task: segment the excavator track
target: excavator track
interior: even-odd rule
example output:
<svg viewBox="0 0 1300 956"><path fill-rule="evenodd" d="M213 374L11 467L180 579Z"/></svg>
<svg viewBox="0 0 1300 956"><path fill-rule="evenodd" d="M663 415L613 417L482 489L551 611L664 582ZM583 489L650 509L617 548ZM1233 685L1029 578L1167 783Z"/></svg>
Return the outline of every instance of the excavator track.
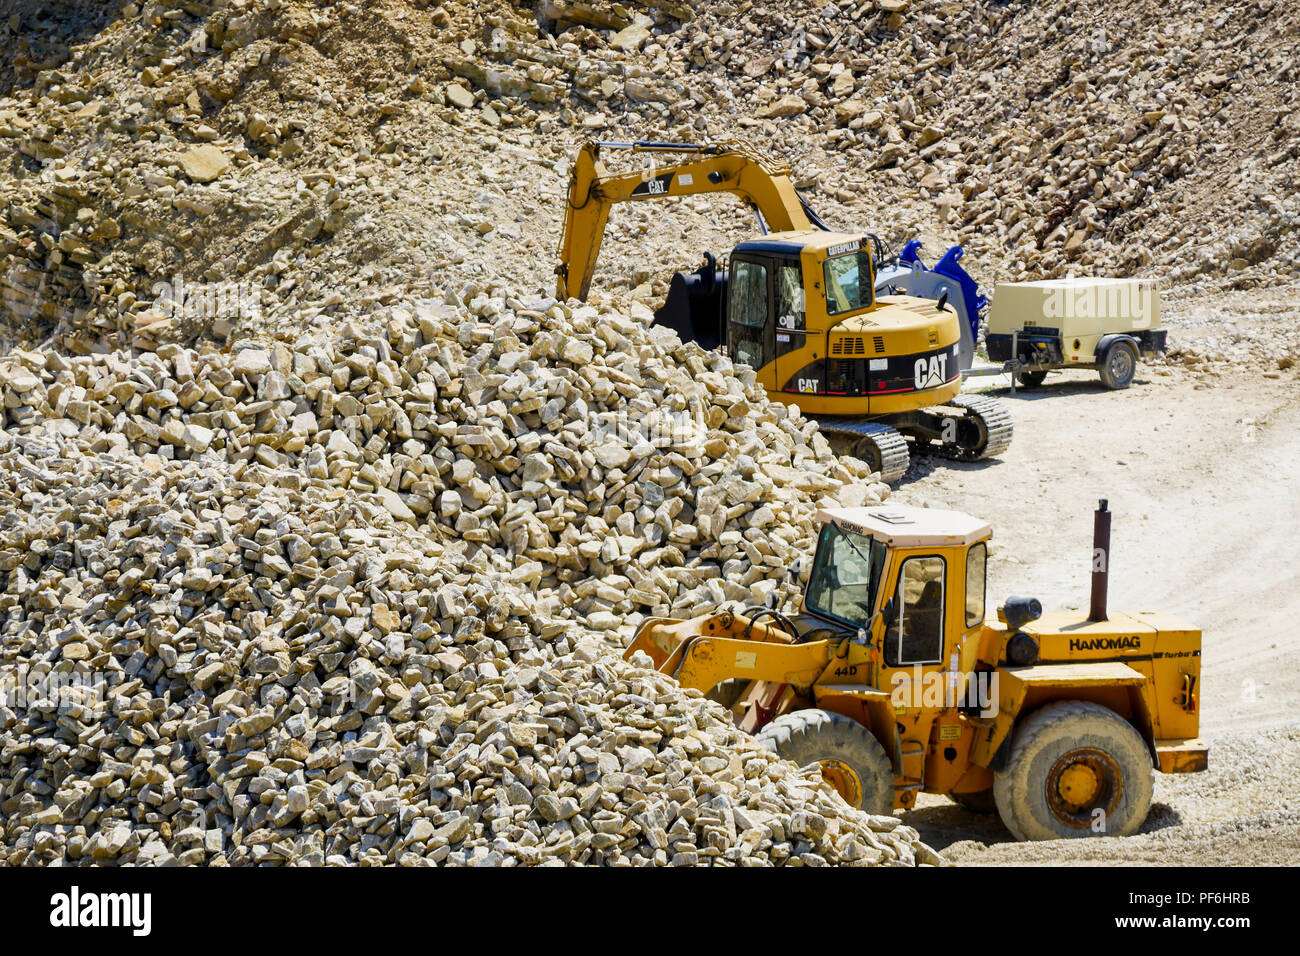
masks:
<svg viewBox="0 0 1300 956"><path fill-rule="evenodd" d="M954 443L927 445L924 450L938 456L961 461L974 461L997 457L1009 447L1013 436L1013 423L1010 413L1004 405L995 399L981 396L958 395L945 404L965 409L965 417L973 420L978 426L981 438L974 446L963 447Z"/></svg>
<svg viewBox="0 0 1300 956"><path fill-rule="evenodd" d="M885 483L892 484L902 478L910 465L910 453L907 441L897 429L882 423L858 420L825 417L818 419L818 428L823 435L832 440L837 454L850 454L867 462Z"/></svg>

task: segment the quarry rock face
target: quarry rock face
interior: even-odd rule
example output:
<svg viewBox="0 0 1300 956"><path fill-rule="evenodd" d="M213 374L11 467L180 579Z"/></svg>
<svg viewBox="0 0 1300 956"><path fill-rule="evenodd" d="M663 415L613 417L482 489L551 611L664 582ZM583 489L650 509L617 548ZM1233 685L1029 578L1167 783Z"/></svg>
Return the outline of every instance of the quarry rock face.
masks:
<svg viewBox="0 0 1300 956"><path fill-rule="evenodd" d="M12 146L0 184L0 341L19 345L49 340L78 355L100 347L137 347L363 317L405 292L447 288L447 276L503 281L524 293L550 289L568 162L584 140L731 141L792 166L797 185L833 228L874 232L896 246L920 236L928 262L960 243L979 282L1087 274L1150 275L1172 286L1213 280L1244 289L1296 279L1300 132L1295 15L1283 5L1128 4L1122 10L1069 4L810 3L692 5L661 0L608 7L584 2L395 4L400 20L365 5L256 0L204 5L155 0L106 12L93 5L52 14L25 0L0 29L19 66L0 66L0 139ZM719 198L621 209L612 220L599 287L663 291L673 269L694 268L705 249L721 253L754 231L749 210ZM105 31L69 46L62 34L97 17ZM175 303L157 289L180 276L187 292Z"/></svg>

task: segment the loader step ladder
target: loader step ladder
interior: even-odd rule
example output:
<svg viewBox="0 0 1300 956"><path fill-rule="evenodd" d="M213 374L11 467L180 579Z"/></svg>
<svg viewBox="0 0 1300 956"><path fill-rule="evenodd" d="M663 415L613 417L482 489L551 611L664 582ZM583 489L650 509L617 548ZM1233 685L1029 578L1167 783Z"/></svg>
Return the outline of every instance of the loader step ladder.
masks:
<svg viewBox="0 0 1300 956"><path fill-rule="evenodd" d="M903 767L902 779L894 784L896 803L909 808L914 804L917 792L921 790L923 783L923 764L926 753L926 747L916 740L902 740L900 750Z"/></svg>

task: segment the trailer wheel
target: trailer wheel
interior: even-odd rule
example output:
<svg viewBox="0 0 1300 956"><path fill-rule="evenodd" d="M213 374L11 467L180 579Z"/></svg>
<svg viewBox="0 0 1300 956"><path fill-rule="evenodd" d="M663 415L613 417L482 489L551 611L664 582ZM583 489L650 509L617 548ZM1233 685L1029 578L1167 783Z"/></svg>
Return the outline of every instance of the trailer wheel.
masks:
<svg viewBox="0 0 1300 956"><path fill-rule="evenodd" d="M1000 816L1011 833L1022 841L1097 836L1126 836L1137 830L1148 814L1153 788L1151 755L1144 740L1128 722L1112 711L1093 702L1061 701L1046 705L1028 716L1015 730L1007 767L995 774L993 793Z"/></svg>
<svg viewBox="0 0 1300 956"><path fill-rule="evenodd" d="M757 739L766 748L799 765L820 764L824 777L850 805L873 814L890 814L894 802L892 765L882 746L866 727L842 715L818 709L805 709L777 717L758 732Z"/></svg>
<svg viewBox="0 0 1300 956"><path fill-rule="evenodd" d="M1036 371L1025 371L1018 374L1018 381L1021 386L1027 388L1035 388L1041 385L1047 376L1047 372L1042 370Z"/></svg>
<svg viewBox="0 0 1300 956"><path fill-rule="evenodd" d="M1127 388L1134 378L1137 362L1137 350L1130 341L1122 340L1113 343L1107 350L1100 364L1099 373L1102 382L1110 389L1120 389Z"/></svg>
<svg viewBox="0 0 1300 956"><path fill-rule="evenodd" d="M967 810L974 813L989 814L996 813L997 809L992 787L985 790L961 793L949 793L948 795L953 801Z"/></svg>

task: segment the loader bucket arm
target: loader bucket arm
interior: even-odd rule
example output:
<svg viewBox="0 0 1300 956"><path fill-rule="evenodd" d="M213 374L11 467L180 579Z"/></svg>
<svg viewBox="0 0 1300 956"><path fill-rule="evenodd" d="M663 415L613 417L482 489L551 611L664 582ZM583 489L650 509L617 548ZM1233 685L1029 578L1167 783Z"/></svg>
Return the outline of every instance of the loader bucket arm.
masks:
<svg viewBox="0 0 1300 956"><path fill-rule="evenodd" d="M684 648L675 676L681 686L707 691L723 681L737 678L748 681L765 681L801 688L809 688L825 670L835 649L826 640L794 645L770 642L760 642L731 638L701 638L690 641Z"/></svg>
<svg viewBox="0 0 1300 956"><path fill-rule="evenodd" d="M610 209L615 203L671 198L718 192L735 194L756 209L769 228L776 231L805 230L813 228L804 202L796 192L787 167L775 165L739 147L726 144L708 146L674 143L588 143L581 148L573 164L566 196L566 208L557 268L557 298L587 299ZM634 152L695 154L698 158L656 166L644 172L609 174L600 159L601 147L630 149Z"/></svg>
<svg viewBox="0 0 1300 956"><path fill-rule="evenodd" d="M747 616L724 612L686 621L658 618L646 619L623 656L629 660L638 650L648 654L659 672L674 676L683 686L708 691L721 681L738 678L749 681L763 680L799 686L811 685L825 669L836 649L824 641L797 644L795 636L762 620L751 622Z"/></svg>

